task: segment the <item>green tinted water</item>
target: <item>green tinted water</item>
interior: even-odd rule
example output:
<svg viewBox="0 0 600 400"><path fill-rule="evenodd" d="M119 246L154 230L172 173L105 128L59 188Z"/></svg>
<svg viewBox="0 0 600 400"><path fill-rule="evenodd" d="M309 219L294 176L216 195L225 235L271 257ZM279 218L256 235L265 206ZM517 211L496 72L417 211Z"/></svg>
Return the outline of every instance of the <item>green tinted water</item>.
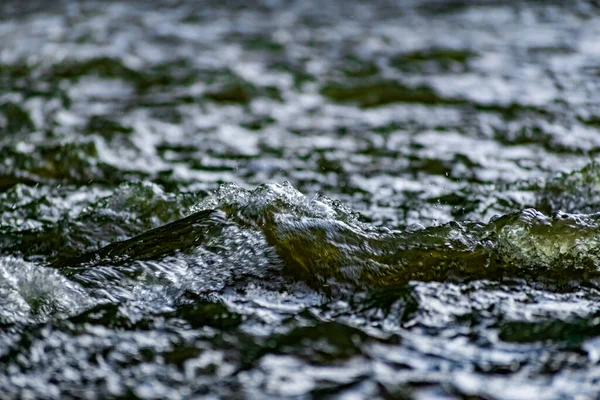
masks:
<svg viewBox="0 0 600 400"><path fill-rule="evenodd" d="M511 4L427 2L261 2L249 6L241 2L8 2L0 4L0 393L7 398L377 398L594 399L600 392L599 372L600 350L600 165L594 161L600 147L599 10L592 2Z"/></svg>

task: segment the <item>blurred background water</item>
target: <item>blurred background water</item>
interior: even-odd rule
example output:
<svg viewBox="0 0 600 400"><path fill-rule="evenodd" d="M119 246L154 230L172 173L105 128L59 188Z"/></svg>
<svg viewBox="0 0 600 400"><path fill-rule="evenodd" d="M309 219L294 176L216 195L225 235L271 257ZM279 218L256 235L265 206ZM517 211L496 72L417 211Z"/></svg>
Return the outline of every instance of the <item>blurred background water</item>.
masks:
<svg viewBox="0 0 600 400"><path fill-rule="evenodd" d="M600 3L592 1L253 1L6 1L0 3L0 398L205 398L596 399L600 392L600 165L594 161L600 149Z"/></svg>

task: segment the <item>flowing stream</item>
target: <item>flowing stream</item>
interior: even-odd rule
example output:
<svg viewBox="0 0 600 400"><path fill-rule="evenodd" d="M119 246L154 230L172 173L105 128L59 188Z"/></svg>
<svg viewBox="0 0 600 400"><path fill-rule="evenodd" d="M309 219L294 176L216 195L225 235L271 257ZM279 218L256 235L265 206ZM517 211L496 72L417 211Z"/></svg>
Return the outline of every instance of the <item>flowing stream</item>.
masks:
<svg viewBox="0 0 600 400"><path fill-rule="evenodd" d="M23 1L0 1L0 398L55 399L217 399L597 399L600 393L600 163L595 161L600 151L600 6L594 1L307 1Z"/></svg>

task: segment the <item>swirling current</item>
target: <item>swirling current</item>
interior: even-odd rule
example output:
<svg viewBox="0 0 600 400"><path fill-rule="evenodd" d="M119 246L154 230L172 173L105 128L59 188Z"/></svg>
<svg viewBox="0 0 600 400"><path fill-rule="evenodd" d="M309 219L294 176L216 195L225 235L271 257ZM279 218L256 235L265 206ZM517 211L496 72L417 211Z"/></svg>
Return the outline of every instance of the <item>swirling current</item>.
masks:
<svg viewBox="0 0 600 400"><path fill-rule="evenodd" d="M0 399L189 399L193 398L306 399L596 399L600 397L600 132L600 5L594 1L504 2L444 0L378 1L102 1L61 0L54 2L6 0L0 3Z"/></svg>

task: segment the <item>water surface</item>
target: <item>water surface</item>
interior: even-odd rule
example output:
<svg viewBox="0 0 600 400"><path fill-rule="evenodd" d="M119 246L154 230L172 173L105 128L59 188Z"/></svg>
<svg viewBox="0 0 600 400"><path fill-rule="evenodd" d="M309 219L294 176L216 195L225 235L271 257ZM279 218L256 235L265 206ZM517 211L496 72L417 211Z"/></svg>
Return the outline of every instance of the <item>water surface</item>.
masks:
<svg viewBox="0 0 600 400"><path fill-rule="evenodd" d="M0 351L0 391L5 398L207 398L594 399L600 391L600 165L595 162L600 146L600 11L594 2L371 2L263 1L248 6L245 2L112 1L4 2L0 6Z"/></svg>

